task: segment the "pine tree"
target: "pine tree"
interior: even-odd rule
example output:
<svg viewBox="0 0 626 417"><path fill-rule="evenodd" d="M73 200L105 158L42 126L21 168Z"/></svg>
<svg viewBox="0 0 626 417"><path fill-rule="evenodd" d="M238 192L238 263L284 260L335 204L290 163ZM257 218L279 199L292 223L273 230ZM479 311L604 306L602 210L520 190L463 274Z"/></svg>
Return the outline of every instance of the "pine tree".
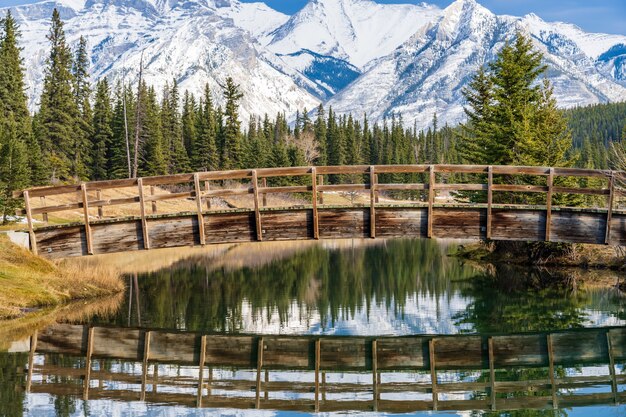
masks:
<svg viewBox="0 0 626 417"><path fill-rule="evenodd" d="M115 89L114 98L115 103L113 109L111 124L112 135L110 143L107 149L107 164L108 178L115 179L128 178L132 176L132 166L129 153L127 150L127 135L126 128L130 129L134 124L130 122L134 117L134 112L135 104L133 99L133 95L130 89L118 82ZM128 139L133 136L135 132L128 132ZM129 119L125 121L125 109L127 117ZM131 155L133 150L129 149Z"/></svg>
<svg viewBox="0 0 626 417"><path fill-rule="evenodd" d="M190 93L186 89L183 100L183 107L181 119L182 129L183 144L187 152L187 156L191 160L195 143L197 139L197 120L198 118L196 101L194 95Z"/></svg>
<svg viewBox="0 0 626 417"><path fill-rule="evenodd" d="M113 111L111 105L110 89L107 80L103 79L97 83L92 126L93 126L93 133L91 139L91 171L90 176L92 180L101 180L109 178L108 170L109 166L107 151L111 146L113 139L113 130L112 126L113 116Z"/></svg>
<svg viewBox="0 0 626 417"><path fill-rule="evenodd" d="M93 135L93 113L90 102L91 90L89 79L89 63L86 38L80 36L79 43L75 55L72 68L73 82L73 89L77 111L76 126L74 133L74 140L72 156L72 174L74 178L85 180L89 177L89 169L91 153L90 144L90 140Z"/></svg>
<svg viewBox="0 0 626 417"><path fill-rule="evenodd" d="M72 157L74 149L76 120L78 111L72 89L73 83L71 51L66 43L64 29L58 10L54 9L52 17L52 25L48 36L51 46L50 54L46 62L45 76L39 118L39 139L43 153L47 160L50 178L54 182L60 180L70 180L72 176Z"/></svg>
<svg viewBox="0 0 626 417"><path fill-rule="evenodd" d="M20 206L21 201L12 197L13 191L28 187L30 174L28 164L27 151L25 143L19 136L18 131L18 125L11 113L0 127L0 211L2 215L3 224L7 223L9 215L13 215L16 208Z"/></svg>
<svg viewBox="0 0 626 417"><path fill-rule="evenodd" d="M199 109L198 124L197 130L198 132L198 137L194 144L193 155L192 159L194 169L198 171L206 171L217 170L219 167L219 155L216 143L218 131L215 112L211 97L211 92L208 84L205 84L204 96Z"/></svg>
<svg viewBox="0 0 626 417"><path fill-rule="evenodd" d="M142 145L140 150L141 162L138 172L140 176L153 176L164 175L168 173L167 146L162 134L159 107L157 100L156 93L153 87L148 88L143 82L139 89L140 96L137 100L143 107L141 111L143 115L139 128L140 136L139 141Z"/></svg>
<svg viewBox="0 0 626 417"><path fill-rule="evenodd" d="M241 167L241 159L242 159L240 142L241 142L240 122L238 112L238 102L243 96L239 89L239 86L235 84L233 79L229 77L224 88L223 95L226 101L224 114L225 118L224 133L223 131L224 146L222 152L222 165L223 169L236 169Z"/></svg>
<svg viewBox="0 0 626 417"><path fill-rule="evenodd" d="M161 127L165 148L165 157L168 163L168 173L174 173L187 172L191 170L188 155L183 143L183 136L181 119L178 109L179 100L178 85L174 79L171 89L166 82L160 113L161 117Z"/></svg>
<svg viewBox="0 0 626 417"><path fill-rule="evenodd" d="M323 106L320 104L317 111L317 117L314 126L315 139L318 145L319 156L316 162L316 165L323 166L328 164L328 158L327 154L328 152L326 144L327 129L324 110Z"/></svg>

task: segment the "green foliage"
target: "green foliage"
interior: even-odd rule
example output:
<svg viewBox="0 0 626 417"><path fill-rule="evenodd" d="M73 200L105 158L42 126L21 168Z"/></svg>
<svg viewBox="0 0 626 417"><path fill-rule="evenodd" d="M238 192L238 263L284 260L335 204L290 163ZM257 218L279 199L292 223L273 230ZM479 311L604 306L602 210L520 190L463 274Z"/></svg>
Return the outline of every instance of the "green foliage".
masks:
<svg viewBox="0 0 626 417"><path fill-rule="evenodd" d="M14 199L12 196L13 191L22 189L28 186L30 174L29 170L26 143L19 137L17 124L11 113L8 118L0 126L0 211L2 214L2 221L6 224L8 215L14 215L15 209L21 205L21 199Z"/></svg>
<svg viewBox="0 0 626 417"><path fill-rule="evenodd" d="M70 180L77 171L73 170L74 162L72 156L74 151L76 136L75 129L79 112L73 90L74 83L72 71L72 55L66 40L62 22L58 11L54 8L51 28L47 38L51 45L50 54L46 61L45 75L39 118L38 138L44 155L48 163L49 178L52 182Z"/></svg>
<svg viewBox="0 0 626 417"><path fill-rule="evenodd" d="M225 119L225 125L223 131L222 168L227 170L241 168L242 155L241 146L241 136L239 115L238 113L239 101L244 95L240 91L238 86L231 77L227 77L226 84L223 90L223 96L226 101L224 113Z"/></svg>
<svg viewBox="0 0 626 417"><path fill-rule="evenodd" d="M107 80L105 79L98 82L96 86L96 94L93 121L92 120L93 132L91 138L91 172L90 177L94 180L100 180L107 179L108 175L107 167L108 161L107 149L111 148L111 143L113 139L113 112L111 104L110 90Z"/></svg>

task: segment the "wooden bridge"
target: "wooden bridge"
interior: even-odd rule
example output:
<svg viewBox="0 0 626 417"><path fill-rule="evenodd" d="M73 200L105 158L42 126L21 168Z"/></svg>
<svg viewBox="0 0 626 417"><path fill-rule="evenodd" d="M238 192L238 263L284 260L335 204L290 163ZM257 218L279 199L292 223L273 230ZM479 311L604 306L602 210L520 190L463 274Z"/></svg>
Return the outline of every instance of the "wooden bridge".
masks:
<svg viewBox="0 0 626 417"><path fill-rule="evenodd" d="M207 172L156 177L105 181L31 189L14 194L25 199L25 209L17 212L27 218L32 251L53 258L180 246L271 240L414 237L541 241L621 245L626 244L626 211L619 209L618 199L626 192L618 183L624 176L622 172L567 168L442 165L301 167ZM592 196L594 203L587 206L565 207L554 203L566 195ZM499 204L504 194L509 201L527 202L530 193L541 196L539 204ZM64 223L52 225L51 217L62 212L75 213L77 218L65 218ZM242 204L220 207L215 205L216 198L238 198ZM162 212L166 202L183 201L172 211ZM127 207L129 211L106 216L106 212L116 207ZM292 196L272 205L270 197L275 195ZM467 193L484 198L482 203L471 203ZM49 201L65 196L60 203L51 205ZM580 179L595 186L580 186ZM330 199L341 194L343 199ZM379 177L388 182L379 184Z"/></svg>
<svg viewBox="0 0 626 417"><path fill-rule="evenodd" d="M617 404L626 400L624 367L618 364L626 362L626 328L620 327L503 335L418 335L397 337L218 335L133 328L96 327L60 324L31 336L26 390L30 392L73 396L86 399L112 399L120 401L142 401L198 407L311 411L358 411L410 412L428 410L500 410L565 408L575 406ZM593 367L594 372L576 372L587 366Z"/></svg>

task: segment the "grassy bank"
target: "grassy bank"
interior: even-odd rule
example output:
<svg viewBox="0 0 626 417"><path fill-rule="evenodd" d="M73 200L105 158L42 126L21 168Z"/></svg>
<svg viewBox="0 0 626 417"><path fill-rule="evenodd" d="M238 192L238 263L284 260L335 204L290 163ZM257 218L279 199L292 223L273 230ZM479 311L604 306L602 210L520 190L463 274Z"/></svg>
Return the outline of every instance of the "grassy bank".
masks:
<svg viewBox="0 0 626 417"><path fill-rule="evenodd" d="M103 266L90 266L68 261L53 263L33 255L30 251L12 244L7 237L0 235L0 319L4 319L18 317L23 314L24 309L63 304L73 300L86 299L108 296L123 291L124 287L119 271Z"/></svg>
<svg viewBox="0 0 626 417"><path fill-rule="evenodd" d="M536 242L532 243L522 242L478 242L459 246L452 256L475 261L494 263L504 263L522 265L536 265L556 267L576 267L594 269L601 269L622 270L626 268L626 254L619 249L611 246L580 244L568 244Z"/></svg>

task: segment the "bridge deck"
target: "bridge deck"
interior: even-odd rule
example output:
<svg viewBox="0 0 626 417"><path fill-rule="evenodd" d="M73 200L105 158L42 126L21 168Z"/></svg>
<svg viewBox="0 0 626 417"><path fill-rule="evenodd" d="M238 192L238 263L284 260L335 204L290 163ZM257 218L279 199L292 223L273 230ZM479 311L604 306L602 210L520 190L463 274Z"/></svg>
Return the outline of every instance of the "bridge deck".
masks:
<svg viewBox="0 0 626 417"><path fill-rule="evenodd" d="M626 211L616 209L617 199L626 192L616 184L624 173L567 168L458 166L446 165L412 166L363 166L286 168L209 172L158 177L95 182L27 190L17 194L25 198L26 209L19 212L27 216L32 249L44 256L54 258L168 247L268 240L413 237L543 241L621 245L626 244ZM50 213L82 210L82 222L36 228L34 218L40 214L46 222ZM249 199L249 208L222 210L210 206L211 197L236 196ZM284 207L267 207L267 194L296 194L300 203ZM593 198L593 206L561 207L555 204L560 196L582 195ZM104 219L105 208L116 205L133 205L137 210L134 216ZM167 214L157 214L157 201L184 200L192 207ZM362 197L359 204L324 205L324 193L343 193L346 198ZM74 196L74 202L55 206L45 206L45 198L62 194ZM131 197L104 199L101 192L115 189L135 190ZM540 204L497 204L505 195L510 200L525 201L531 195L542 195ZM565 179L593 179L597 185L586 187L561 186ZM288 176L300 186L268 186L266 181L276 181ZM173 192L154 194L154 186L169 187ZM323 185L330 176L341 183ZM36 208L33 202L38 196L44 204ZM379 184L379 176L394 183ZM474 201L483 201L471 204L467 193L472 193Z"/></svg>

